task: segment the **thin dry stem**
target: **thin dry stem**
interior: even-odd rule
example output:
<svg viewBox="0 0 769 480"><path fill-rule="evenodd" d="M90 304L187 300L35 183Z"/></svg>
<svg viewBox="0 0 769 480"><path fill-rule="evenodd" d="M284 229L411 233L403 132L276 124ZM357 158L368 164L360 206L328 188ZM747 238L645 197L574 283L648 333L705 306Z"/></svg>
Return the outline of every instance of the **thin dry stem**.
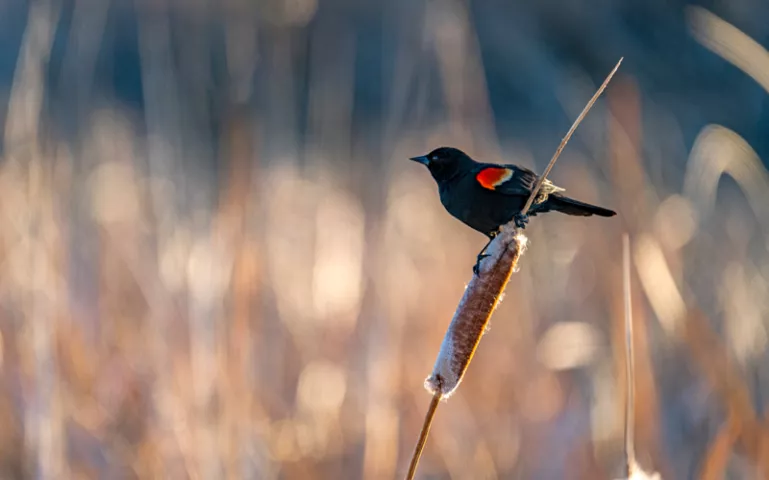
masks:
<svg viewBox="0 0 769 480"><path fill-rule="evenodd" d="M632 318L630 256L630 242L628 234L623 234L623 276L624 298L625 339L626 353L626 389L627 395L625 408L625 451L628 477L632 474L636 466L636 459L634 445L635 390L635 369L633 343L633 329Z"/></svg>
<svg viewBox="0 0 769 480"><path fill-rule="evenodd" d="M412 457L407 475L407 480L412 480L416 472L416 469L422 454L438 406L442 396L440 392L436 392L433 396L424 420L422 428L414 451Z"/></svg>
<svg viewBox="0 0 769 480"><path fill-rule="evenodd" d="M590 100L584 108L560 143L554 154L543 173L539 179L521 212L523 214L527 213L537 195L542 185L576 129L582 121L609 83L623 61L624 57L621 57L620 59Z"/></svg>

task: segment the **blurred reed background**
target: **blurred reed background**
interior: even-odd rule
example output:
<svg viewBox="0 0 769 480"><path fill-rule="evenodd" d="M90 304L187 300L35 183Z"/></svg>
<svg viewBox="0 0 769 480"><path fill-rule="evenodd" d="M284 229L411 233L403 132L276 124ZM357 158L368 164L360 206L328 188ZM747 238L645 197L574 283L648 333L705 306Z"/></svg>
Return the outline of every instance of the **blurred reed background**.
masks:
<svg viewBox="0 0 769 480"><path fill-rule="evenodd" d="M447 143L488 161L515 162L541 171L571 122L620 55L626 57L620 73L577 132L551 176L576 197L620 211L612 221L547 215L527 228L531 244L459 391L439 412L419 470L420 479L614 479L622 472L624 375L621 233L631 233L637 367L636 442L640 464L666 478L755 478L757 464L769 471L767 338L769 303L769 177L763 162L769 154L769 4L762 0L708 1L512 1L188 0L2 0L0 4L0 93L4 131L0 164L0 478L392 479L403 476L429 397L422 386L484 239L443 212L429 174L406 159Z"/></svg>

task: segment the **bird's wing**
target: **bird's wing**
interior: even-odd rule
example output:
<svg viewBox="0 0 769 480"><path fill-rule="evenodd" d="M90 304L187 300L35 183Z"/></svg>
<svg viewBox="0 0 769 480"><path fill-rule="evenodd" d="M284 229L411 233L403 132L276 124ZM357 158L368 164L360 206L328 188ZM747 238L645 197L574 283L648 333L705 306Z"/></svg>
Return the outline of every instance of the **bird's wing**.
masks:
<svg viewBox="0 0 769 480"><path fill-rule="evenodd" d="M527 168L514 165L484 165L479 168L475 174L476 181L484 188L508 195L519 195L528 196L538 180L538 176L533 172ZM564 189L556 186L546 179L541 188L541 194L547 195L551 193L563 191Z"/></svg>

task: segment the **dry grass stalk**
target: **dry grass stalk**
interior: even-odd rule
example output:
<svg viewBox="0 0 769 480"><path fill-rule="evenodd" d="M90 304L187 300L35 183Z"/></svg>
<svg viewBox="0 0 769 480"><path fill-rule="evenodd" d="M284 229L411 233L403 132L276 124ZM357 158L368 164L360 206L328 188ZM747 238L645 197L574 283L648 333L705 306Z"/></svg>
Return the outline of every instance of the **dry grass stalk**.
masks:
<svg viewBox="0 0 769 480"><path fill-rule="evenodd" d="M625 449L627 468L627 475L631 476L637 464L635 455L634 442L635 393L634 384L635 372L633 342L633 335L632 312L630 260L630 242L628 234L623 234L623 283L625 306L624 316L625 320L626 366L626 387L625 432Z"/></svg>
<svg viewBox="0 0 769 480"><path fill-rule="evenodd" d="M523 213L528 212L542 184L547 178L552 168L576 129L585 117L603 91L611 80L623 61L624 57L620 59L593 96L583 109L580 114L574 122L565 136L560 143L542 175L540 177L525 205L522 210Z"/></svg>
<svg viewBox="0 0 769 480"><path fill-rule="evenodd" d="M635 364L632 309L631 282L630 242L628 234L623 234L623 282L625 337L626 392L625 415L625 439L626 471L627 479L640 480L644 479L661 480L659 473L646 474L637 463L635 452Z"/></svg>
<svg viewBox="0 0 769 480"><path fill-rule="evenodd" d="M410 463L407 478L410 479L414 478L419 459L420 458L426 442L433 419L437 410L437 408L442 397L440 392L435 392L432 399L425 416L424 425L420 432L420 433L411 462Z"/></svg>
<svg viewBox="0 0 769 480"><path fill-rule="evenodd" d="M489 246L487 252L490 256L481 262L479 275L473 277L464 294L444 337L432 374L425 380L425 386L433 395L430 406L426 415L410 464L406 479L413 480L438 405L441 399L449 397L457 388L475 352L492 314L527 243L526 237L511 223L502 227L500 233ZM582 111L560 143L543 174L533 189L521 213L526 214L537 195L542 184L574 132L611 80L622 62L621 58Z"/></svg>

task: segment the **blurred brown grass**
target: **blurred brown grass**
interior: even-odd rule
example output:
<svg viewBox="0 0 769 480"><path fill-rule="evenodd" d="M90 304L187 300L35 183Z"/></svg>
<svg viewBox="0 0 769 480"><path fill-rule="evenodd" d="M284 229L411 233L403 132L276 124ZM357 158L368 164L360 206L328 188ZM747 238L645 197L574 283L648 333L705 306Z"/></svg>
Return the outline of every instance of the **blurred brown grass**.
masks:
<svg viewBox="0 0 769 480"><path fill-rule="evenodd" d="M483 239L455 222L440 207L430 178L412 170L405 158L437 144L453 144L483 158L533 165L529 146L504 151L496 141L477 41L462 3L437 3L426 13L421 52L399 42L395 77L380 139L386 147L372 156L368 140L355 135L351 41L328 25L324 33L337 48L311 47L308 134L300 143L292 80L297 74L281 54L293 46L275 41L271 105L265 111L243 107L252 73L261 60L248 48L256 34L235 7L228 21L229 101L221 131L211 131L190 120L192 106L179 91L205 92L206 80L191 69L202 58L191 44L180 65L172 63L170 21L161 7L138 16L145 117L114 103L93 109L77 143L61 140L45 131L44 73L58 16L55 5L41 2L31 12L8 106L0 184L0 478L400 478L428 400L422 386ZM765 358L768 267L766 170L747 144L724 126L704 129L687 159L675 128L657 132L661 152L643 151L643 98L632 78L625 76L610 89L604 110L595 110L578 136L587 148L567 150L552 178L579 198L611 206L621 213L615 222L553 216L533 222L526 261L512 283L461 388L438 417L419 470L423 478L616 478L622 469L623 333L620 234L629 230L634 246L633 314L636 339L636 447L640 465L667 478L747 478L767 462ZM427 57L435 59L447 114L442 124L425 130L401 130L407 104L415 101L415 115L425 110L431 85L417 66ZM300 25L312 18L316 3L309 1L264 3L264 15L277 25ZM653 172L652 154L686 169ZM99 32L98 11L78 2L91 28ZM724 175L735 183L715 188ZM215 158L215 170L198 166Z"/></svg>

